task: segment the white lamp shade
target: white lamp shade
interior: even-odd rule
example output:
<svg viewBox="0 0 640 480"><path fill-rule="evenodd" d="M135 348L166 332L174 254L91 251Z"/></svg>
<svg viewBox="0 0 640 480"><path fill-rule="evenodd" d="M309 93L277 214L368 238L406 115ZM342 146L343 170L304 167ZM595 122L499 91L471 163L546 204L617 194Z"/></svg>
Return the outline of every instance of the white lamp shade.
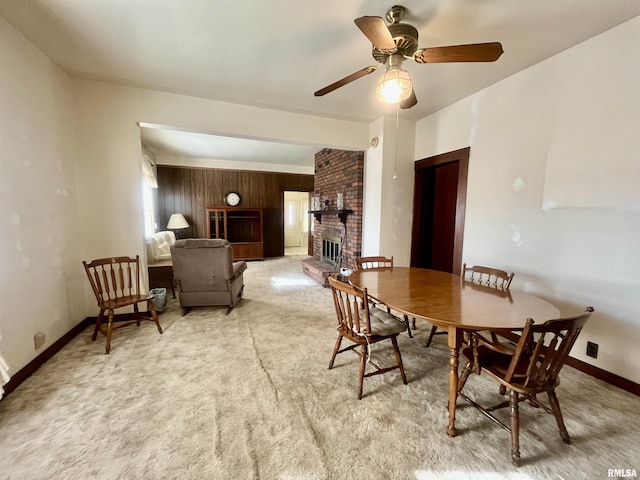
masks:
<svg viewBox="0 0 640 480"><path fill-rule="evenodd" d="M179 214L172 214L167 225L167 229L181 229L190 227L188 223L183 215L178 213Z"/></svg>

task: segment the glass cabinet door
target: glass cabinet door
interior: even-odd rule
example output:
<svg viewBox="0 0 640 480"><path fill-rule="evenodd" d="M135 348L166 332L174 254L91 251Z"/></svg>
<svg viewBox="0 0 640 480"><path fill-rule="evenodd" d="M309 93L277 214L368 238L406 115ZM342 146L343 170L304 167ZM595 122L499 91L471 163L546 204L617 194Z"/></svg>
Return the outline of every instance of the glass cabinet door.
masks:
<svg viewBox="0 0 640 480"><path fill-rule="evenodd" d="M209 210L209 230L211 239L225 239L225 212L218 210Z"/></svg>
<svg viewBox="0 0 640 480"><path fill-rule="evenodd" d="M223 239L225 238L226 226L225 212L223 211L217 211L218 215L216 228L217 236L216 238Z"/></svg>

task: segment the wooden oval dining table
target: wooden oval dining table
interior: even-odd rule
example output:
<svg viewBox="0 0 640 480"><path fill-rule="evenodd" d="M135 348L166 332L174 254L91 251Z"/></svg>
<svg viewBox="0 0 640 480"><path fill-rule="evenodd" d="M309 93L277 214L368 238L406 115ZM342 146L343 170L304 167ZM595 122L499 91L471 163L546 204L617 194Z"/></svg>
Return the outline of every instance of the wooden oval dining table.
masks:
<svg viewBox="0 0 640 480"><path fill-rule="evenodd" d="M448 405L449 419L447 430L448 435L456 436L455 419L458 382L458 354L463 342L463 331L468 330L509 331L520 330L524 327L526 319L533 318L536 324L559 317L560 311L549 302L528 293L517 291L506 291L480 286L464 280L461 276L445 272L427 269L404 267L394 267L390 269L366 269L353 272L349 278L349 282L361 288L366 288L369 296L406 316L424 319L447 332L450 352L449 387Z"/></svg>

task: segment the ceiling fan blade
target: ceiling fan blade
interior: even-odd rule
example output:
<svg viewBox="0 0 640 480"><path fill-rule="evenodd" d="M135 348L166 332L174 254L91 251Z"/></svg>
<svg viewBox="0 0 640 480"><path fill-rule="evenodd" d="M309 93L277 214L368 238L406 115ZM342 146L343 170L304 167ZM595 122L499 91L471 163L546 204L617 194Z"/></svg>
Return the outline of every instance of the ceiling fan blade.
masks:
<svg viewBox="0 0 640 480"><path fill-rule="evenodd" d="M380 65L366 67L329 85L315 92L314 91L314 96L322 96L358 79L375 71Z"/></svg>
<svg viewBox="0 0 640 480"><path fill-rule="evenodd" d="M415 91L412 87L412 91L410 96L406 99L400 102L400 105L399 105L401 109L407 109L412 107L416 105L417 103L417 98L415 94Z"/></svg>
<svg viewBox="0 0 640 480"><path fill-rule="evenodd" d="M461 62L491 62L495 61L502 55L503 51L501 43L497 42L485 43L428 48L417 50L414 55L414 60L419 63L438 63Z"/></svg>
<svg viewBox="0 0 640 480"><path fill-rule="evenodd" d="M391 54L396 52L397 48L392 36L385 22L381 17L373 16L364 16L354 20L354 22L371 42L375 48L385 53Z"/></svg>

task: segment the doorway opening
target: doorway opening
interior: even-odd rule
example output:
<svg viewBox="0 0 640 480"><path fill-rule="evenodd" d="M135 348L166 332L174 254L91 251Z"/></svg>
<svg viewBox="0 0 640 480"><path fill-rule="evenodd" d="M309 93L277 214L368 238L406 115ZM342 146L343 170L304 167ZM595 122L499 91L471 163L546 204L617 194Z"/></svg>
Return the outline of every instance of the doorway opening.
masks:
<svg viewBox="0 0 640 480"><path fill-rule="evenodd" d="M466 198L468 164L470 147L416 161L415 166L414 205L411 254L411 267L426 268L459 274L461 270Z"/></svg>
<svg viewBox="0 0 640 480"><path fill-rule="evenodd" d="M310 239L312 236L313 223L310 221L312 216L308 214L310 198L309 192L289 191L284 191L284 250L285 256L291 255L306 256L308 255Z"/></svg>

